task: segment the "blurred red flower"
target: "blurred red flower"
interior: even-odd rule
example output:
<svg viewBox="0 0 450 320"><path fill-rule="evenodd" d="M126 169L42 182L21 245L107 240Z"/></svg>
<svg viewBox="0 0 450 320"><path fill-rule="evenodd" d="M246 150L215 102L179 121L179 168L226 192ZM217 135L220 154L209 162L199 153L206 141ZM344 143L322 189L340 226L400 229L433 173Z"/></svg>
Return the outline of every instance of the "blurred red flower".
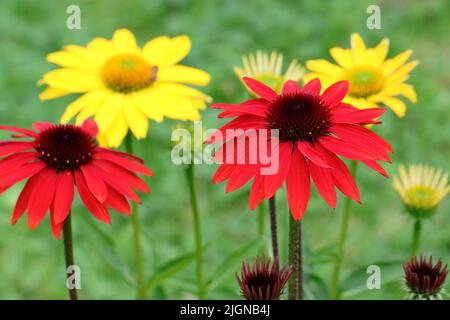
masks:
<svg viewBox="0 0 450 320"><path fill-rule="evenodd" d="M5 130L14 132L13 138L32 139L27 141L0 141L0 180L0 194L21 180L28 179L16 203L12 219L13 225L27 211L29 229L37 228L49 209L52 230L55 237L59 239L64 222L70 211L74 196L75 185L84 206L98 219L109 224L110 220L108 207L125 214L130 215L130 207L127 199L140 203L140 200L133 189L149 193L149 189L144 181L137 177L134 173L151 176L152 172L144 166L142 160L126 153L111 150L97 146L95 140L98 130L96 123L91 120L86 120L81 126L69 125L60 125L42 122L37 122L32 125L36 131L9 126L0 126L0 130Z"/></svg>
<svg viewBox="0 0 450 320"><path fill-rule="evenodd" d="M339 156L358 161L386 176L386 172L376 161L390 162L389 154L393 150L388 143L364 126L381 123L376 119L386 111L382 108L374 108L361 110L341 102L348 90L348 81L337 82L329 87L321 94L321 82L316 78L301 88L296 81L286 81L280 95L268 86L251 78L243 78L246 85L261 98L248 100L240 104L216 104L211 107L224 110L218 117L223 118L235 118L212 135L208 142L224 142L212 159L221 164L213 177L213 183L229 180L225 191L230 192L239 188L253 178L249 199L249 204L252 211L265 198L270 199L286 180L288 203L294 219L300 220L305 212L310 196L310 177L314 183L320 194L330 207L335 208L337 201L335 187L355 201L360 202L359 191L348 169ZM267 168L268 164L260 161L260 154L255 163L250 162L252 148L255 144L278 153L279 164L278 169L274 174L262 174L261 168ZM245 136L251 131L256 132L257 143L253 143ZM277 139L268 131L273 129L278 130ZM267 134L261 135L262 130Z"/></svg>

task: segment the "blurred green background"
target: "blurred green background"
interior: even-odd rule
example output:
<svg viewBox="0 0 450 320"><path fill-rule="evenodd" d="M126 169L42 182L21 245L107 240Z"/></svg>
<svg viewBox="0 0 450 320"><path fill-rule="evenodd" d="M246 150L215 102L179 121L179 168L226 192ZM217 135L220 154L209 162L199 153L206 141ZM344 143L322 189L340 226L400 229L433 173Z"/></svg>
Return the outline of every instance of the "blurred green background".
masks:
<svg viewBox="0 0 450 320"><path fill-rule="evenodd" d="M348 47L351 32L360 32L368 45L373 46L386 36L391 40L390 57L408 48L414 49L413 58L421 61L409 80L417 89L418 103L409 107L406 117L399 121L390 110L376 130L394 146L393 164L385 166L390 175L396 173L399 163L422 162L448 169L450 155L449 100L450 72L448 35L450 4L448 0L420 1L254 1L192 1L185 0L137 1L31 1L3 0L0 4L0 124L29 127L36 120L56 121L74 96L43 103L38 101L37 79L55 67L45 61L46 54L60 49L65 44L84 45L95 36L110 38L117 28L125 27L132 30L141 45L154 36L188 34L193 40L193 50L183 63L203 68L212 74L212 83L204 90L218 102L237 102L245 98L245 91L232 72L232 66L241 64L241 55L258 49L282 51L285 55L285 67L291 59L329 58L328 48L336 45ZM361 166L358 178L363 204L355 206L350 228L344 268L344 299L402 299L402 263L409 255L412 221L405 213L389 180ZM194 248L192 219L183 167L171 164L169 147L171 128L176 122L167 121L162 124L151 123L149 139L135 143L136 154L144 158L156 176L148 180L153 192L144 198L141 210L147 277L151 276L165 266L174 267L173 259L191 253ZM206 272L212 280L209 297L215 299L236 299L239 295L233 272L239 271L241 258L256 255L258 250L256 214L247 208L248 186L225 196L224 184L212 185L211 178L216 166L196 166L196 178L206 250ZM53 239L47 218L36 231L29 232L24 218L13 228L10 224L12 210L21 186L17 186L0 197L0 299L66 299L62 241ZM82 286L80 297L87 299L134 299L136 291L130 283L134 277L131 220L114 212L112 226L103 225L85 211L77 198L73 218L76 262L81 266ZM340 223L343 197L333 212L314 191L303 223L307 274L307 298L326 298L331 272L330 262ZM448 201L441 205L437 214L425 224L421 251L450 261L449 206ZM151 298L174 299L195 298L195 273L193 263L154 289ZM282 261L286 261L288 212L283 189L278 195L278 216ZM372 264L382 267L382 290L366 290L366 267ZM372 3L381 7L382 30L366 29L367 8ZM66 8L73 3L81 7L81 30L68 30ZM217 128L225 122L216 118L217 111L209 109L203 112L204 125ZM269 229L262 241L269 245Z"/></svg>

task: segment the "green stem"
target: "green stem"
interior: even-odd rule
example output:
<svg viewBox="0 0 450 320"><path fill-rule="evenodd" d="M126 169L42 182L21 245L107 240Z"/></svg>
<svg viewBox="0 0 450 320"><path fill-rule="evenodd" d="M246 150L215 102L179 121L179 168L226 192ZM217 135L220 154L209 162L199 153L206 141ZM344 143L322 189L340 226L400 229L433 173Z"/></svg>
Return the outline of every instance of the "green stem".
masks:
<svg viewBox="0 0 450 320"><path fill-rule="evenodd" d="M257 215L258 215L257 222L257 229L259 238L262 239L265 235L265 227L266 213L266 209L265 202L260 202L262 203L258 206L258 210ZM265 256L266 252L266 244L264 241L261 245L260 250L260 254L261 256Z"/></svg>
<svg viewBox="0 0 450 320"><path fill-rule="evenodd" d="M64 249L66 269L66 273L69 267L75 265L74 261L73 244L72 235L71 216L70 212L64 223L63 230ZM77 288L73 287L72 288L68 286L70 300L78 300ZM67 277L69 281L69 275L67 272ZM69 285L69 283L66 284Z"/></svg>
<svg viewBox="0 0 450 320"><path fill-rule="evenodd" d="M290 213L289 228L289 264L293 270L289 279L288 296L288 300L303 300L303 266L301 230L301 221L295 221Z"/></svg>
<svg viewBox="0 0 450 320"><path fill-rule="evenodd" d="M351 198L346 197L345 200L342 219L341 224L337 250L334 269L333 274L331 285L331 295L332 299L340 299L340 290L339 286L344 254L345 254L345 242L347 237L350 218L351 216L353 202ZM356 179L357 169L358 165L358 161L352 160L350 171L354 179Z"/></svg>
<svg viewBox="0 0 450 320"><path fill-rule="evenodd" d="M269 209L270 217L271 233L272 243L273 259L275 260L276 257L279 257L278 240L277 230L276 209L276 195L274 194L272 198L269 199Z"/></svg>
<svg viewBox="0 0 450 320"><path fill-rule="evenodd" d="M420 238L422 226L422 222L418 219L416 219L413 229L412 248L412 257L417 256L419 249L420 242Z"/></svg>
<svg viewBox="0 0 450 320"><path fill-rule="evenodd" d="M204 265L203 252L202 239L201 228L200 215L198 207L197 199L194 182L194 164L189 164L185 171L188 185L193 216L194 226L195 239L196 253L196 268L198 291L198 298L201 300L206 298L206 292L204 282Z"/></svg>
<svg viewBox="0 0 450 320"><path fill-rule="evenodd" d="M146 293L144 263L142 251L141 238L141 229L139 215L139 209L137 203L133 202L132 204L131 215L133 230L134 241L135 261L136 274L137 294L137 298L141 300L146 299L147 294ZM128 134L125 141L126 143L126 152L132 154L133 154L132 135Z"/></svg>

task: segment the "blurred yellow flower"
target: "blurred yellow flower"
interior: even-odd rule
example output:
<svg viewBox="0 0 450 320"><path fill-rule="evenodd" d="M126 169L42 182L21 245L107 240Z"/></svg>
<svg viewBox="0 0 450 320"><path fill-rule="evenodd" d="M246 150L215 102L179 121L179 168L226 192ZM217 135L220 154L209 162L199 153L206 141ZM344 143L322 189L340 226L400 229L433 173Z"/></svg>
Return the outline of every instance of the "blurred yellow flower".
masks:
<svg viewBox="0 0 450 320"><path fill-rule="evenodd" d="M99 143L106 146L118 147L130 129L137 139L145 138L148 130L148 118L160 122L165 117L182 120L196 120L200 118L199 109L204 109L209 97L197 90L184 84L190 84L202 86L209 84L210 75L202 70L177 64L181 60L186 57L191 48L191 39L185 35L174 37L159 36L147 42L142 48L138 47L133 33L126 29L118 29L110 40L96 37L84 47L69 44L61 51L51 53L47 56L47 60L62 67L46 73L39 82L48 86L40 95L41 100L53 99L73 93L83 93L80 97L68 106L61 118L61 123L66 123L76 116L76 123L79 124L93 116L99 127Z"/></svg>
<svg viewBox="0 0 450 320"><path fill-rule="evenodd" d="M407 210L411 214L416 218L428 217L434 212L438 205L450 191L450 187L448 183L448 174L443 172L443 170L434 168L434 167L418 164L420 165L410 165L408 170L401 164L399 168L399 177L395 176L393 178L394 187L398 191Z"/></svg>
<svg viewBox="0 0 450 320"><path fill-rule="evenodd" d="M351 49L335 47L329 51L337 65L322 59L307 61L306 66L311 72L304 76L305 83L315 78L320 78L324 88L340 80L349 80L349 91L347 97L342 101L362 109L373 108L383 104L392 109L398 117L403 117L406 112L406 104L396 96L403 96L413 103L417 102L416 92L412 86L405 83L410 73L418 64L417 60L406 62L412 54L412 50L405 51L390 59L386 59L389 46L389 40L385 38L374 48L366 48L361 36L355 32L351 36Z"/></svg>
<svg viewBox="0 0 450 320"><path fill-rule="evenodd" d="M283 56L282 54L275 51L271 51L270 56L268 52L263 52L258 50L256 54L242 55L242 68L238 67L234 67L235 74L242 80L243 77L251 77L265 84L280 93L283 85L287 80L293 80L297 82L301 79L304 74L304 69L300 66L296 60L293 60L284 74L282 74ZM250 91L249 91L252 95L254 94Z"/></svg>

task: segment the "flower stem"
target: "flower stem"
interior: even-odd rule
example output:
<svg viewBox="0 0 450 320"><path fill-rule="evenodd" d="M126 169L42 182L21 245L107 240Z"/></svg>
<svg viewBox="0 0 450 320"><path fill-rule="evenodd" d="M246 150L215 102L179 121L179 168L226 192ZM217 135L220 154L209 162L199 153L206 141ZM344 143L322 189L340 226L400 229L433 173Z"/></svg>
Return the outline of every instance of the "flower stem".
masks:
<svg viewBox="0 0 450 320"><path fill-rule="evenodd" d="M295 221L290 213L289 228L289 264L293 270L289 279L288 298L290 300L303 300L303 268L302 245L302 236L301 221Z"/></svg>
<svg viewBox="0 0 450 320"><path fill-rule="evenodd" d="M269 199L269 210L270 216L271 232L272 244L273 258L275 261L275 258L279 256L278 241L277 229L276 210L276 196L275 193L273 197Z"/></svg>
<svg viewBox="0 0 450 320"><path fill-rule="evenodd" d="M334 269L333 274L331 285L331 295L332 299L340 299L340 290L339 286L342 267L343 259L345 252L345 243L348 232L348 228L351 215L353 202L350 198L346 197L345 200L342 219L341 224L337 250ZM358 165L358 161L352 161L350 171L354 179L356 179L357 169Z"/></svg>
<svg viewBox="0 0 450 320"><path fill-rule="evenodd" d="M258 210L257 215L258 215L257 228L259 238L261 239L263 238L265 234L266 214L266 209L265 202L260 202L262 203L258 206ZM260 254L261 256L265 256L266 252L266 245L264 241L261 245L260 250Z"/></svg>
<svg viewBox="0 0 450 320"><path fill-rule="evenodd" d="M194 226L195 239L196 253L196 272L197 276L198 296L199 300L206 299L206 292L204 284L204 264L203 253L202 238L200 216L195 188L194 181L194 164L189 164L185 171L188 185L193 216Z"/></svg>
<svg viewBox="0 0 450 320"><path fill-rule="evenodd" d="M74 261L73 244L72 235L71 216L70 212L64 223L63 231L64 249L65 256L66 272L69 267L75 265ZM67 282L70 300L78 300L78 296L76 287L70 287ZM70 280L69 275L67 272L67 279Z"/></svg>
<svg viewBox="0 0 450 320"><path fill-rule="evenodd" d="M412 249L411 254L412 252L412 257L417 256L419 248L420 243L420 239L422 226L422 222L418 219L416 219L414 223L413 231L412 244Z"/></svg>
<svg viewBox="0 0 450 320"><path fill-rule="evenodd" d="M135 262L136 274L137 294L137 298L142 300L146 298L146 289L145 280L144 263L141 242L141 229L139 215L139 209L137 203L133 202L132 204L131 215L133 231L134 240ZM133 154L132 138L131 134L128 134L125 141L126 143L126 149L127 153Z"/></svg>

